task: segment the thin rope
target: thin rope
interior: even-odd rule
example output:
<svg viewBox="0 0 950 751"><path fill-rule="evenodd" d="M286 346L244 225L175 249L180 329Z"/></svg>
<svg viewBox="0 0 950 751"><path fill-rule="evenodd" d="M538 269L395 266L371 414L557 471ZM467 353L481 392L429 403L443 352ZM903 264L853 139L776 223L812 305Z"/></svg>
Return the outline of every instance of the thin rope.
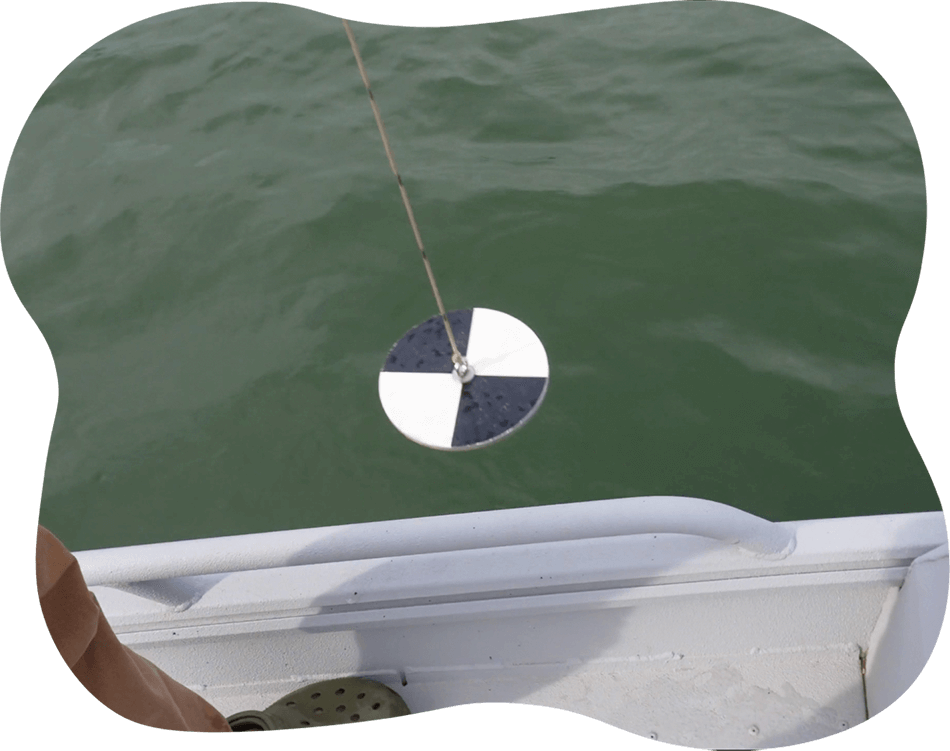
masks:
<svg viewBox="0 0 950 751"><path fill-rule="evenodd" d="M459 351L433 274L411 206L407 192L397 168L384 126L380 112L374 97L355 37L347 21L343 18L343 24L351 46L365 87L368 94L373 113L379 130L390 166L396 178L413 233L422 257L432 290L436 300L453 352L452 360L456 365L466 366L465 361Z"/></svg>

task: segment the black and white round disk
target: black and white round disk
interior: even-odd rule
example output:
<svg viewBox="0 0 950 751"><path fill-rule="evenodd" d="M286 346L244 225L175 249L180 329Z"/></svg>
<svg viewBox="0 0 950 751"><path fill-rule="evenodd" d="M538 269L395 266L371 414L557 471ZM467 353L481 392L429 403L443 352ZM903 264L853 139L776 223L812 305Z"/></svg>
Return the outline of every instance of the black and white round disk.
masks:
<svg viewBox="0 0 950 751"><path fill-rule="evenodd" d="M441 316L435 316L412 329L391 348L379 377L379 394L384 411L396 428L408 438L427 447L445 450L465 450L484 446L502 439L526 422L537 410L545 395L549 379L548 361L542 342L527 325L507 314L488 309L474 308L447 313L458 348L475 375L465 382L455 373L451 347Z"/></svg>

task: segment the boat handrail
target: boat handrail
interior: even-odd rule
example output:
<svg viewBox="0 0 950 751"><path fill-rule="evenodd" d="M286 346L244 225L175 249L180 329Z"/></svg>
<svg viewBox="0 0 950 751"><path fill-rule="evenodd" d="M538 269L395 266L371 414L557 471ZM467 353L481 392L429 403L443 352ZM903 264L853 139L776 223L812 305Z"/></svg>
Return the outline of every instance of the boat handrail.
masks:
<svg viewBox="0 0 950 751"><path fill-rule="evenodd" d="M775 560L787 557L796 547L792 530L728 505L702 499L668 496L648 496L487 511L170 542L76 552L88 586L122 586L132 583L324 563L373 559L550 542L646 534L684 534L710 538L737 547L757 557Z"/></svg>

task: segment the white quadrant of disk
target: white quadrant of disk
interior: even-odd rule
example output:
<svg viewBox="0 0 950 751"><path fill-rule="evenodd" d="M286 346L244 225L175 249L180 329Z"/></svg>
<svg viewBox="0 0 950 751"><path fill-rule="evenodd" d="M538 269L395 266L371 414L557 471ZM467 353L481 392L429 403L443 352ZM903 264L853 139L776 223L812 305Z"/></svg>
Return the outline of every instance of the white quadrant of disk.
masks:
<svg viewBox="0 0 950 751"><path fill-rule="evenodd" d="M526 324L507 314L490 309L474 308L470 327L468 343L465 357L478 376L549 377L548 359L540 339Z"/></svg>
<svg viewBox="0 0 950 751"><path fill-rule="evenodd" d="M379 376L379 391L381 403L388 418L405 436L426 446L451 449L462 390L462 384L450 373L422 373L382 371Z"/></svg>

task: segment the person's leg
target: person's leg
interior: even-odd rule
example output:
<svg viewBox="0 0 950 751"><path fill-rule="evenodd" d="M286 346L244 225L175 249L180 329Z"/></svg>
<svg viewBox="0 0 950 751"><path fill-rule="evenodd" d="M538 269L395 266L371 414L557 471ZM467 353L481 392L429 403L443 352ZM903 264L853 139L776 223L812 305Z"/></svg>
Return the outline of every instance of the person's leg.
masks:
<svg viewBox="0 0 950 751"><path fill-rule="evenodd" d="M42 610L54 642L64 659L81 683L102 703L123 717L147 725L166 729L204 731L231 731L226 718L197 694L175 681L147 660L120 643L83 579L77 560L54 535L40 525L37 548L37 580Z"/></svg>

